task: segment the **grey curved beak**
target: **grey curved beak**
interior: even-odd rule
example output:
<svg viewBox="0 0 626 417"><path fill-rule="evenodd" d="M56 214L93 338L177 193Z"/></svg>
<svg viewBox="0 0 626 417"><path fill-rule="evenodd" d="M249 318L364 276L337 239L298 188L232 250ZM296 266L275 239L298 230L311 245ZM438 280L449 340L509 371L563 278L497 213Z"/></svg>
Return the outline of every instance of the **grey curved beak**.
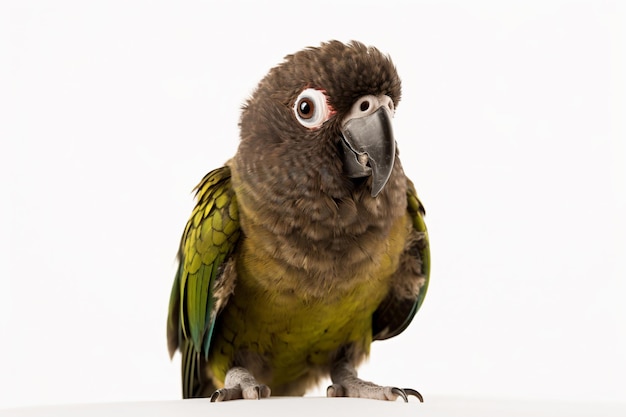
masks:
<svg viewBox="0 0 626 417"><path fill-rule="evenodd" d="M351 178L359 178L372 175L371 196L375 197L379 194L386 184L391 174L395 160L396 146L392 128L392 117L391 112L387 106L381 106L367 116L349 119L343 126L341 130L343 137L342 143L344 150L344 170L346 175Z"/></svg>

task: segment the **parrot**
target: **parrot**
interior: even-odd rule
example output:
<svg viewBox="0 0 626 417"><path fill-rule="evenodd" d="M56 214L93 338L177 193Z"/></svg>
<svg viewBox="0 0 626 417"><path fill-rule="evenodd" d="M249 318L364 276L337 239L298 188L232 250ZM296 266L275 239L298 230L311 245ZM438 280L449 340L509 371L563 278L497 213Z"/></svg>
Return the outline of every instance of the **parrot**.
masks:
<svg viewBox="0 0 626 417"><path fill-rule="evenodd" d="M423 402L423 396L415 389L381 385L358 378L357 367L369 357L371 342L395 337L406 329L425 299L430 275L430 249L424 208L401 165L392 123L401 95L401 82L390 56L360 42L329 40L286 56L263 77L240 110L238 147L234 156L221 167L209 172L195 188L196 203L180 240L177 268L170 298L167 322L167 340L170 357L181 351L182 398L210 398L211 402L277 396L301 396L328 377L331 382L326 391L326 397L354 397L393 401L413 396Z"/></svg>

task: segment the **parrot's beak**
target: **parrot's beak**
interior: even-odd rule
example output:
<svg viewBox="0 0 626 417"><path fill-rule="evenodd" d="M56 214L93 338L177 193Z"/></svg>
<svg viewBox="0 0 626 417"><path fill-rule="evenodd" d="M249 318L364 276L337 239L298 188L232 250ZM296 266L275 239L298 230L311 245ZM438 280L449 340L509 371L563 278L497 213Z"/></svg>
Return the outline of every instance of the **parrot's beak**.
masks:
<svg viewBox="0 0 626 417"><path fill-rule="evenodd" d="M388 106L382 105L362 117L347 117L344 121L341 131L343 137L341 142L344 149L344 170L346 175L351 178L358 178L372 176L371 195L375 198L385 186L391 174L395 160L396 146L392 128L392 114Z"/></svg>

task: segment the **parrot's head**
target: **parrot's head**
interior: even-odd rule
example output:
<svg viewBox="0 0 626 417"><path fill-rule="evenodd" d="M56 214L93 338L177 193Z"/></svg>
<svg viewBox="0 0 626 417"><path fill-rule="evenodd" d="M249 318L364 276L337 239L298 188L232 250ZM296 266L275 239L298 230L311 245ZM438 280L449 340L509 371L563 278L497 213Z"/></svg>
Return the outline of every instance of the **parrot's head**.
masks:
<svg viewBox="0 0 626 417"><path fill-rule="evenodd" d="M354 41L347 44L337 41L331 41L287 56L283 63L275 67L263 78L243 109L240 123L241 141L234 163L243 183L248 185L248 192L257 194L259 201L261 193L300 202L304 199L312 200L327 197L336 202L358 195L359 199L381 200L381 196L388 200L404 195L405 189L389 194L390 178L403 176L397 156L396 143L393 135L392 120L401 95L401 83L394 65L388 57L375 48ZM405 184L399 178L394 183Z"/></svg>

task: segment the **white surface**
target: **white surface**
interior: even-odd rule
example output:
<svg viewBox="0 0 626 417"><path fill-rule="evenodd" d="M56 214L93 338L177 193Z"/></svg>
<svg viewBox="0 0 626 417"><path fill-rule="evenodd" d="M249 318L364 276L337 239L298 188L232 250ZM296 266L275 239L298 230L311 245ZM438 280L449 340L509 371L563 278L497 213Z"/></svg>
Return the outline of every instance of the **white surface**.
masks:
<svg viewBox="0 0 626 417"><path fill-rule="evenodd" d="M626 175L624 2L614 1L474 1L338 2L264 2L44 1L2 0L0 10L0 407L85 402L179 399L179 357L170 364L165 347L165 318L179 237L193 204L190 190L207 171L220 165L236 151L239 108L261 77L286 54L328 39L358 39L391 54L403 79L403 97L394 126L404 165L426 206L432 245L432 282L424 307L405 334L373 346L371 362L360 374L379 383L416 387L428 398L434 395L620 400L626 391L626 262Z"/></svg>
<svg viewBox="0 0 626 417"><path fill-rule="evenodd" d="M104 417L112 416L117 417L131 416L170 417L183 415L187 417L214 415L237 417L254 415L267 416L331 417L336 416L344 417L356 415L384 417L392 415L396 417L408 416L433 417L487 417L491 416L524 417L592 417L596 416L609 417L623 417L626 413L626 404L608 403L497 400L489 399L435 398L424 403L412 402L408 403L339 398L274 398L257 401L234 401L223 403L211 403L205 399L197 400L125 403L95 404L0 410L0 416L13 417L71 417L75 416Z"/></svg>

